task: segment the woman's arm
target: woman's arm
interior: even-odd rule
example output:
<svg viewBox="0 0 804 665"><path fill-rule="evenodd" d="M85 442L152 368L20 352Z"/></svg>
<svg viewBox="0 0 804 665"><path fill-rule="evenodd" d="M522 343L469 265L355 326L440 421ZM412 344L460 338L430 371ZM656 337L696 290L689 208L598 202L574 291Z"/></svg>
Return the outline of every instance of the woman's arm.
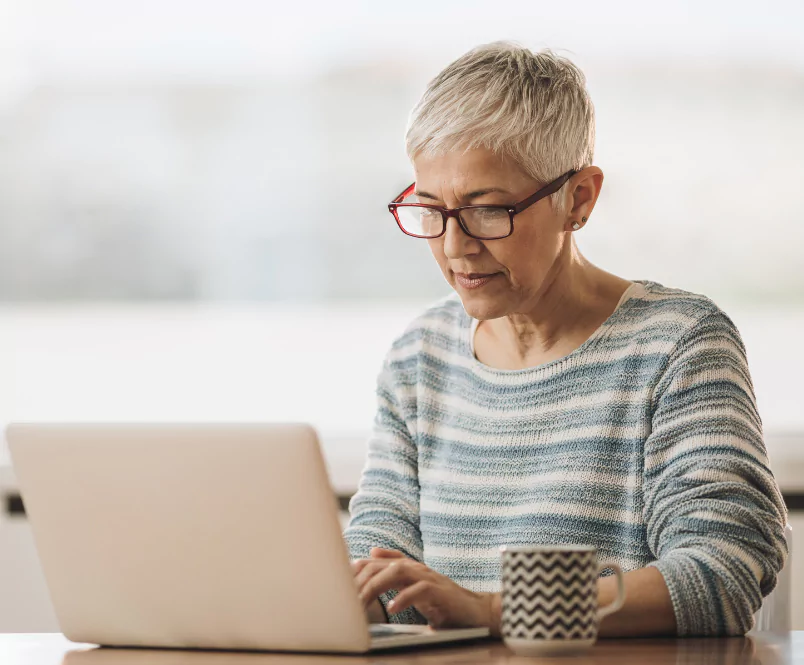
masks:
<svg viewBox="0 0 804 665"><path fill-rule="evenodd" d="M420 563L423 558L423 547L419 524L418 453L402 412L390 360L386 358L378 378L377 391L378 404L373 429L369 440L367 460L357 491L350 503L350 521L343 535L353 560L369 559L372 547L379 547L398 551ZM371 622L386 622L384 607L394 596L394 592L384 592L378 600L383 604L379 609L373 605L368 609ZM391 621L397 623L427 623L414 607L405 612L388 615Z"/></svg>
<svg viewBox="0 0 804 665"><path fill-rule="evenodd" d="M388 618L382 605L379 598L375 598L367 609L366 612L369 623L384 623L388 622Z"/></svg>
<svg viewBox="0 0 804 665"><path fill-rule="evenodd" d="M677 630L674 611L669 591L662 575L655 568L649 567L628 572L624 576L626 599L622 609L602 619L598 634L602 637L622 637L675 635ZM598 585L598 600L600 608L612 602L617 594L615 576L600 578Z"/></svg>
<svg viewBox="0 0 804 665"><path fill-rule="evenodd" d="M773 588L787 552L784 537L786 510L769 465L742 339L730 319L718 309L702 317L679 342L655 391L651 433L645 441L643 486L648 543L657 560L648 565L660 571L671 597L679 635L740 635L750 629L762 599Z"/></svg>

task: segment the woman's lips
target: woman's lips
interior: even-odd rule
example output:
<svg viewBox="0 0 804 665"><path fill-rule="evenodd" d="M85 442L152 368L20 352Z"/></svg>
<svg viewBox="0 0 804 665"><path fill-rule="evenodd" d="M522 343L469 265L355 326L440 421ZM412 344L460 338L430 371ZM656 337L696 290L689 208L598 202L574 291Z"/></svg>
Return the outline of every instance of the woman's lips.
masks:
<svg viewBox="0 0 804 665"><path fill-rule="evenodd" d="M482 287L488 283L500 273L485 274L471 273L473 274L454 273L458 284L465 289L474 289Z"/></svg>

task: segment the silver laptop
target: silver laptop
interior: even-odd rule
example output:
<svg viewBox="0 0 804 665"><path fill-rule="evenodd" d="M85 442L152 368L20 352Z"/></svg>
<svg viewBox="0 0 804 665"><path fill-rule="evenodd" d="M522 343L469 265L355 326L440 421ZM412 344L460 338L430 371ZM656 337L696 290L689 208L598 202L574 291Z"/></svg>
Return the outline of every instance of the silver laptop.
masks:
<svg viewBox="0 0 804 665"><path fill-rule="evenodd" d="M7 428L7 443L61 631L72 641L114 646L301 651L357 652L479 638L488 635L488 629L434 630L426 626L369 625L358 596L338 517L338 510L314 429L305 425L201 425L13 424Z"/></svg>

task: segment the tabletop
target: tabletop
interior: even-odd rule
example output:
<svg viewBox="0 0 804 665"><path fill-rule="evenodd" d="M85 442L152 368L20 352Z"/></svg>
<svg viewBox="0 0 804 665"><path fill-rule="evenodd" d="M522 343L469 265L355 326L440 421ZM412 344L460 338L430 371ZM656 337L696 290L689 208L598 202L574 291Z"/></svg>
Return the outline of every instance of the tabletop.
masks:
<svg viewBox="0 0 804 665"><path fill-rule="evenodd" d="M804 630L780 635L763 633L746 637L724 638L652 639L602 639L590 650L581 656L548 658L528 658L515 656L500 641L488 640L465 645L421 648L359 656L307 654L129 649L110 649L72 643L59 634L0 634L0 664L5 665L277 665L281 663L289 665L386 665L390 663L416 665L479 663L521 665L537 663L547 665L620 665L657 663L663 665L771 665L804 664Z"/></svg>

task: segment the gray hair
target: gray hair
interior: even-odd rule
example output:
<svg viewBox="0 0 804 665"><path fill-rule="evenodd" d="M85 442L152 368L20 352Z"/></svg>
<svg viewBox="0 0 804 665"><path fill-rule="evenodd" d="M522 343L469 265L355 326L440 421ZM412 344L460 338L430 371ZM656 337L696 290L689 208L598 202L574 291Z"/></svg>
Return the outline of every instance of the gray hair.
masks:
<svg viewBox="0 0 804 665"><path fill-rule="evenodd" d="M578 170L592 164L595 138L594 108L585 86L585 78L578 66L548 50L533 52L512 42L495 42L474 48L450 64L429 83L421 99L411 112L406 135L406 150L411 159L418 155L435 156L457 149L487 148L498 154L512 159L531 177L546 184L571 169ZM562 210L562 189L551 196L554 209Z"/></svg>

